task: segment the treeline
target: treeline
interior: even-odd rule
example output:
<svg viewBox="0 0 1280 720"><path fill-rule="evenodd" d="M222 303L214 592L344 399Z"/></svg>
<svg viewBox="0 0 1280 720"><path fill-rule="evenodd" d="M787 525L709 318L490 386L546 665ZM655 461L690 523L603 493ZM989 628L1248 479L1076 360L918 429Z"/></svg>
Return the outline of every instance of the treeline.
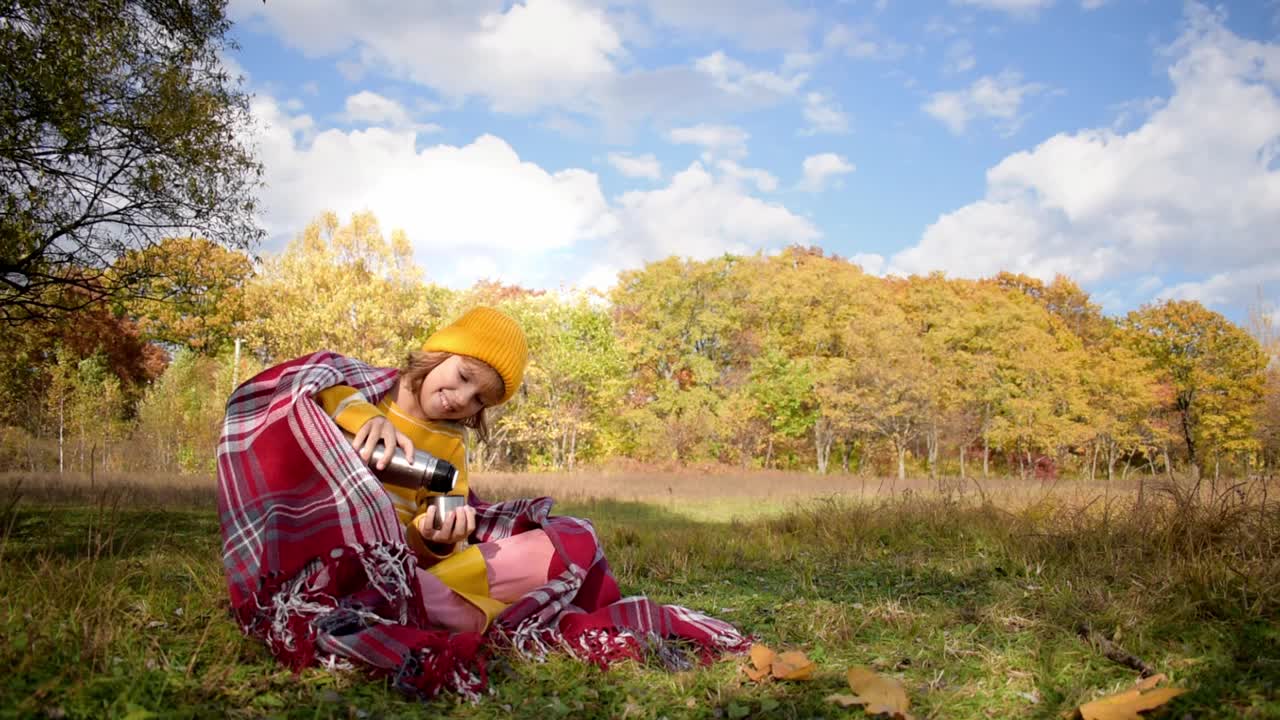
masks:
<svg viewBox="0 0 1280 720"><path fill-rule="evenodd" d="M199 239L177 238L119 258L113 270L151 278L135 299L114 299L52 320L6 327L0 354L0 470L211 474L224 401L236 383L269 365L321 348L392 366L442 324L476 303L498 305L520 319L530 339L531 361L524 390L494 414L492 439L475 454L482 468L571 468L618 459L885 474L1078 474L1270 472L1280 463L1280 348L1266 313L1257 312L1252 333L1194 302L1163 302L1112 319L1067 277L1048 283L1010 273L974 282L935 276L881 279L817 249L791 248L777 255L660 261L624 273L609 295L547 293L485 282L459 292L427 282L403 233L384 235L372 214L357 214L344 224L329 213L312 222L282 253L257 260Z"/></svg>

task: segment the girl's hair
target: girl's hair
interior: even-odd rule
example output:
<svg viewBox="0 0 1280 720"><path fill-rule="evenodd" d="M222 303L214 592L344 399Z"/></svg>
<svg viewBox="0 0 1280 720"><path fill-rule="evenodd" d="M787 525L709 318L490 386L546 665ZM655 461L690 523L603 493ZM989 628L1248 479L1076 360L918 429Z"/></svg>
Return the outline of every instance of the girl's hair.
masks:
<svg viewBox="0 0 1280 720"><path fill-rule="evenodd" d="M408 385L415 396L420 392L422 384L429 373L455 353L441 351L411 351L401 369L401 377ZM483 393L495 392L499 395L503 394L504 386L502 378L492 367L483 361L466 355L460 355L465 368L485 380L480 389ZM481 441L488 442L489 430L485 416L485 407L475 414L457 421L462 425L475 430Z"/></svg>

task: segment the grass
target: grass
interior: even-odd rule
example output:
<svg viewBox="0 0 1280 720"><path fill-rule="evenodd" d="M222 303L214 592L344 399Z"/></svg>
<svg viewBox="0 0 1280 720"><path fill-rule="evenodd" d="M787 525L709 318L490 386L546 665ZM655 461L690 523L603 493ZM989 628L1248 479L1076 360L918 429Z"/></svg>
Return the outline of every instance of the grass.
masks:
<svg viewBox="0 0 1280 720"><path fill-rule="evenodd" d="M606 672L558 656L541 665L499 655L491 662L493 694L475 706L450 697L418 704L361 675L310 669L296 676L276 665L259 643L242 637L227 614L216 514L189 488L161 503L163 485L120 491L28 486L0 505L0 663L0 716L99 717L624 717L629 718L860 717L860 712L825 704L852 664L868 665L905 683L918 718L1054 718L1083 702L1132 684L1137 673L1104 657L1076 632L1087 625L1190 690L1171 704L1164 717L1280 718L1280 512L1259 484L1196 496L1173 486L1147 493L1141 510L1127 489L1108 494L1077 484L964 493L930 485L860 493L856 486L815 499L777 491L777 477L723 482L749 494L730 500L707 494L705 484L668 474L630 483L632 493L613 498L573 491L557 510L593 518L624 594L640 593L730 619L775 649L802 649L819 664L812 682L751 685L739 673L739 657L679 675L627 663ZM539 492L539 478L510 477L491 483L505 495ZM584 486L609 487L608 478L583 475Z"/></svg>

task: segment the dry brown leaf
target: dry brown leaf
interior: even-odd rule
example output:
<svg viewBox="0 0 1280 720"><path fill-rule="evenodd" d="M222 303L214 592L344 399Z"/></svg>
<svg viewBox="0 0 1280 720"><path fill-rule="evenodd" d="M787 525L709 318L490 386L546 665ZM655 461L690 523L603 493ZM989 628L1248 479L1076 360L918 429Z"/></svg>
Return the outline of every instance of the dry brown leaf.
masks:
<svg viewBox="0 0 1280 720"><path fill-rule="evenodd" d="M778 654L763 644L753 644L750 651L750 664L742 667L743 672L754 682L762 682L771 677L781 680L808 680L816 668L815 663L807 658L803 652L791 651Z"/></svg>
<svg viewBox="0 0 1280 720"><path fill-rule="evenodd" d="M1162 673L1140 681L1132 689L1083 704L1077 709L1082 720L1142 720L1140 713L1163 705L1173 698L1183 693L1184 689L1172 687L1153 689L1155 685L1166 678Z"/></svg>
<svg viewBox="0 0 1280 720"><path fill-rule="evenodd" d="M1168 679L1165 674L1161 673L1139 680L1132 689L1144 692L1153 688L1161 682Z"/></svg>
<svg viewBox="0 0 1280 720"><path fill-rule="evenodd" d="M758 683L762 682L770 676L773 663L778 656L773 650L762 644L757 643L752 645L749 655L750 663L742 668L744 672L751 681Z"/></svg>
<svg viewBox="0 0 1280 720"><path fill-rule="evenodd" d="M762 644L757 643L752 645L749 656L752 664L757 670L762 670L767 672L777 656L773 650Z"/></svg>
<svg viewBox="0 0 1280 720"><path fill-rule="evenodd" d="M861 704L867 714L886 714L895 720L914 720L907 712L910 703L905 690L899 682L891 678L886 678L865 667L856 666L848 670L847 677L849 685L856 695L851 704ZM849 696L831 696L842 698Z"/></svg>
<svg viewBox="0 0 1280 720"><path fill-rule="evenodd" d="M773 662L771 672L776 679L785 680L806 680L810 678L817 665L802 652L796 651L790 651L779 654Z"/></svg>

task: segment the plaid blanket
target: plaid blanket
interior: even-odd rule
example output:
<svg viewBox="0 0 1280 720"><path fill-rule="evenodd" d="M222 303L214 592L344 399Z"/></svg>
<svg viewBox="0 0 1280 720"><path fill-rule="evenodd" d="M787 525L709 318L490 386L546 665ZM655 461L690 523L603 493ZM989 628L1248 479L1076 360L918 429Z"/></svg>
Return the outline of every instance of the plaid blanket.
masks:
<svg viewBox="0 0 1280 720"><path fill-rule="evenodd" d="M375 403L395 384L396 369L375 368L330 352L319 352L266 370L237 388L229 400L217 457L222 551L232 609L245 632L262 639L279 660L296 669L318 663L341 667L359 666L392 676L398 688L427 697L446 689L475 697L487 684L483 659L489 647L498 643L535 658L557 650L603 666L622 659L655 659L671 669L691 666L690 654L705 662L725 652L744 652L750 644L732 625L683 607L657 605L640 596L622 599L591 523L583 519L552 516L550 497L488 504L472 494L470 501L477 511L477 530L471 542L488 542L540 527L557 550L545 584L507 607L483 637L475 633L451 634L432 626L432 610L423 601L427 573L417 567L388 496L335 425L312 398L316 391L337 384L351 385Z"/></svg>

